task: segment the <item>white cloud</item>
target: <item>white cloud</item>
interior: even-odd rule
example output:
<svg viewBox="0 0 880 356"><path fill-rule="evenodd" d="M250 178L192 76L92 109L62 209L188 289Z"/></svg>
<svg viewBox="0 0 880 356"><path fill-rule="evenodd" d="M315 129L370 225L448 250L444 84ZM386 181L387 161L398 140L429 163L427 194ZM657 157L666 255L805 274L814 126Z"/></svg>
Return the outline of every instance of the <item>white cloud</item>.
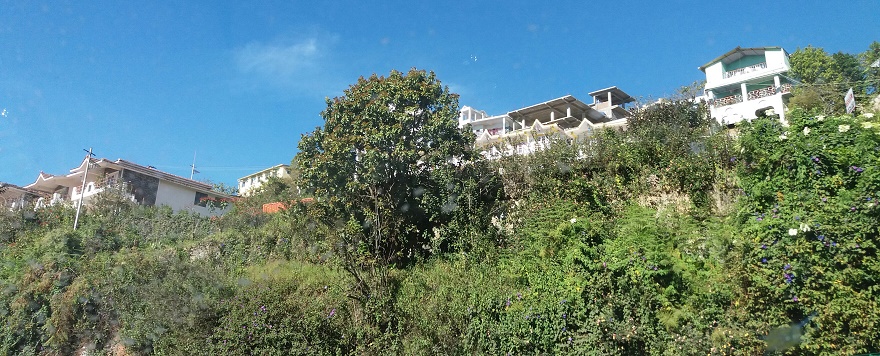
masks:
<svg viewBox="0 0 880 356"><path fill-rule="evenodd" d="M238 72L236 87L246 89L280 89L284 92L292 90L321 97L338 95L345 86L334 69L336 64L332 49L337 40L335 35L319 34L292 41L252 42L233 51L234 64Z"/></svg>
<svg viewBox="0 0 880 356"><path fill-rule="evenodd" d="M322 54L317 38L309 38L299 42L285 45L275 44L270 45L253 42L237 50L235 55L238 66L241 71L247 73L255 73L272 77L277 76L287 77L308 69L313 68Z"/></svg>

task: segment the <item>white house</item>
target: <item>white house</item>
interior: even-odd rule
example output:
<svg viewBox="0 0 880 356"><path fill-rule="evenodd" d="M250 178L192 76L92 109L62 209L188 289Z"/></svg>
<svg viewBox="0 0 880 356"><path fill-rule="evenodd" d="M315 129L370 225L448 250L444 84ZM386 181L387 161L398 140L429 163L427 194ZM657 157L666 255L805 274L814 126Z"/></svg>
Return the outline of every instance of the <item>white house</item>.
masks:
<svg viewBox="0 0 880 356"><path fill-rule="evenodd" d="M195 212L203 216L216 216L226 211L215 203L232 198L227 195L213 190L211 185L178 176L120 159L112 161L103 158L99 159L86 157L78 167L71 169L68 175L54 175L41 172L34 183L23 188L45 193L48 198L40 198L37 205L70 202L75 205L82 199L84 205L89 205L97 194L108 189L114 189L139 204L149 206L169 206L175 211L185 210ZM86 173L86 165L91 161L83 190L83 177Z"/></svg>
<svg viewBox="0 0 880 356"><path fill-rule="evenodd" d="M288 165L280 164L275 166L262 170L238 179L238 190L240 196L248 196L251 194L265 182L273 177L280 178L286 178L290 177L290 169Z"/></svg>
<svg viewBox="0 0 880 356"><path fill-rule="evenodd" d="M478 148L484 148L483 155L491 159L500 155L529 154L544 148L551 143L549 139L552 136L574 139L591 135L595 130L603 128L625 128L629 114L624 105L635 100L616 86L589 93L593 98L593 104L587 104L570 95L551 100L499 115L491 116L482 111L466 106L461 109L459 119L459 127L463 128L469 125L477 137L474 145Z"/></svg>
<svg viewBox="0 0 880 356"><path fill-rule="evenodd" d="M764 111L772 108L784 123L786 105L791 94L792 82L787 76L790 66L788 53L780 47L768 47L746 48L738 47L699 67L706 75L705 90L710 109L710 115L722 124L730 124L755 118Z"/></svg>

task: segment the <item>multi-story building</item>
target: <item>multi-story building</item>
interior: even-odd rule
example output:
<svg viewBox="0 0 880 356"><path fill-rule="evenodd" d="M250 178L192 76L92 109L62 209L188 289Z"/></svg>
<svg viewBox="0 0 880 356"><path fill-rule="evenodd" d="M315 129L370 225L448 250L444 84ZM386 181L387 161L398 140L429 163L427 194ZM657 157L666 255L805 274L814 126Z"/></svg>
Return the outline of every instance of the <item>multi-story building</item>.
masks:
<svg viewBox="0 0 880 356"><path fill-rule="evenodd" d="M290 177L290 169L288 165L280 164L275 166L262 170L238 179L238 191L240 196L248 196L250 195L265 182L274 177L277 178L286 178Z"/></svg>
<svg viewBox="0 0 880 356"><path fill-rule="evenodd" d="M706 75L705 93L710 107L710 115L722 124L731 124L744 120L752 120L768 109L773 109L785 123L785 111L788 100L791 94L792 82L786 75L790 70L789 56L786 51L780 47L768 47L746 48L738 47L699 67Z"/></svg>
<svg viewBox="0 0 880 356"><path fill-rule="evenodd" d="M594 130L602 128L625 128L629 114L624 106L635 100L616 86L588 93L593 99L593 104L587 104L569 95L499 115L489 116L485 112L466 106L461 109L459 119L459 127L463 128L469 125L477 137L475 144L478 148L484 148L483 155L491 158L503 155L528 154L544 148L549 144L551 135L573 139L590 135Z"/></svg>
<svg viewBox="0 0 880 356"><path fill-rule="evenodd" d="M175 211L186 210L195 212L203 216L212 216L222 214L226 210L222 205L230 196L213 190L211 185L185 178L120 159L113 161L86 157L78 167L71 169L68 175L54 175L41 172L34 183L23 188L43 193L47 196L39 198L36 204L40 206L68 202L76 206L81 200L85 207L94 201L97 194L109 190L113 190L139 204L149 206L169 206Z"/></svg>

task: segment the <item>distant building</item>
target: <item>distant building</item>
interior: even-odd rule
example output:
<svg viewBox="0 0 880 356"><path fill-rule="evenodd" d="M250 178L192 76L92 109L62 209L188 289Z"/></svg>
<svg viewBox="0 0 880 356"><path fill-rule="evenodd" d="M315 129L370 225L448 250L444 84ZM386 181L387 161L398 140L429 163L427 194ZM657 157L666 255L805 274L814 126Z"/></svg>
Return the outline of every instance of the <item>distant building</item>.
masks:
<svg viewBox="0 0 880 356"><path fill-rule="evenodd" d="M20 209L33 203L41 197L38 192L8 183L0 182L0 207L11 209Z"/></svg>
<svg viewBox="0 0 880 356"><path fill-rule="evenodd" d="M262 170L238 179L238 191L240 196L249 196L266 181L273 177L280 178L286 178L290 177L290 169L288 165L280 164L275 166Z"/></svg>
<svg viewBox="0 0 880 356"><path fill-rule="evenodd" d="M722 124L730 124L755 118L768 109L773 109L783 122L785 121L785 111L788 100L791 95L792 81L786 76L790 69L789 56L785 50L780 47L768 47L746 48L737 47L698 68L706 74L706 83L705 90L710 109L710 115Z"/></svg>
<svg viewBox="0 0 880 356"><path fill-rule="evenodd" d="M120 159L112 161L103 158L99 159L83 159L81 164L65 175L54 175L41 172L34 183L23 188L43 193L47 196L38 199L37 206L68 202L77 205L81 197L84 205L92 203L96 195L108 189L113 189L139 204L147 206L168 206L175 211L185 210L195 212L203 216L212 216L221 214L226 211L213 203L232 198L227 195L213 190L211 185L178 176ZM92 161L85 182L85 188L81 189L88 161Z"/></svg>
<svg viewBox="0 0 880 356"><path fill-rule="evenodd" d="M550 142L549 138L553 136L572 139L591 135L595 130L603 128L626 128L629 113L625 105L635 100L616 86L588 93L593 97L593 104L587 104L569 95L499 115L489 116L485 112L466 106L461 109L459 119L459 127L463 128L469 125L476 136L475 147L484 148L483 155L490 158L502 155L529 154L546 147Z"/></svg>

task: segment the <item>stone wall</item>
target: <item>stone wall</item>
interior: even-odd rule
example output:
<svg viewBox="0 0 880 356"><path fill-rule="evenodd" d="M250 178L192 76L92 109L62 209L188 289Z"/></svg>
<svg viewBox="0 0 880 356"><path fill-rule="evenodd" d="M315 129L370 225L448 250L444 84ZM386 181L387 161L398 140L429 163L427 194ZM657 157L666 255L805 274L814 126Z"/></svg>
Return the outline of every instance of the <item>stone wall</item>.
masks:
<svg viewBox="0 0 880 356"><path fill-rule="evenodd" d="M124 170L121 178L130 185L131 191L135 198L135 201L139 204L147 206L152 206L156 204L156 200L159 183L159 179L129 170Z"/></svg>

